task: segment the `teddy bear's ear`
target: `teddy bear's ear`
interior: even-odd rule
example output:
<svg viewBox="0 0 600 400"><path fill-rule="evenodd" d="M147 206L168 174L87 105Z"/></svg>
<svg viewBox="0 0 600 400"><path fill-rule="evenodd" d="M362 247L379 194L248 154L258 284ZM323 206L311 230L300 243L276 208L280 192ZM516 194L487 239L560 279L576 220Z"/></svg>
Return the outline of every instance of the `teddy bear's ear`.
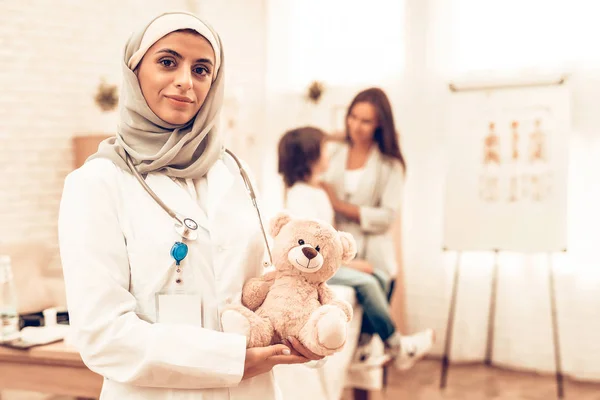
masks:
<svg viewBox="0 0 600 400"><path fill-rule="evenodd" d="M274 239L278 235L282 227L291 221L291 215L284 211L280 212L274 217L270 221L270 228L269 233Z"/></svg>
<svg viewBox="0 0 600 400"><path fill-rule="evenodd" d="M342 256L342 263L348 263L354 259L356 255L357 249L356 242L354 238L350 233L344 232L339 231L338 233L342 244L343 249Z"/></svg>

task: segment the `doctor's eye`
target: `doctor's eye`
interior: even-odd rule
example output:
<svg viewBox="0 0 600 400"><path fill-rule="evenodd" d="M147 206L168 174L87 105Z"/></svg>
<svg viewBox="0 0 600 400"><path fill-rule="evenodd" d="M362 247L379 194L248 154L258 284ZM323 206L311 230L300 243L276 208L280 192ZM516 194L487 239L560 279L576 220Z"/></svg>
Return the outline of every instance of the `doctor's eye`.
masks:
<svg viewBox="0 0 600 400"><path fill-rule="evenodd" d="M320 247L318 244L315 248L316 251L319 252L320 252Z"/></svg>
<svg viewBox="0 0 600 400"><path fill-rule="evenodd" d="M166 68L171 68L175 66L175 62L169 58L163 58L159 60L159 64Z"/></svg>
<svg viewBox="0 0 600 400"><path fill-rule="evenodd" d="M305 241L301 239L298 241L299 246L300 245L304 245L305 243Z"/></svg>

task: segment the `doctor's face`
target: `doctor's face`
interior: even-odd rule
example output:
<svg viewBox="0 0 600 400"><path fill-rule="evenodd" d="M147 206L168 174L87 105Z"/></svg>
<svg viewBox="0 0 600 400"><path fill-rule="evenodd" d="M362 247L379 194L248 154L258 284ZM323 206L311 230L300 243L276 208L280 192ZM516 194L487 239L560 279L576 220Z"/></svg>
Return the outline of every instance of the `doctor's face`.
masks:
<svg viewBox="0 0 600 400"><path fill-rule="evenodd" d="M181 125L185 124L194 118L202 106L211 87L214 72L215 56L211 45L204 37L192 31L177 31L169 34L160 39L147 51L136 70L142 93L150 109L162 120L173 125Z"/></svg>

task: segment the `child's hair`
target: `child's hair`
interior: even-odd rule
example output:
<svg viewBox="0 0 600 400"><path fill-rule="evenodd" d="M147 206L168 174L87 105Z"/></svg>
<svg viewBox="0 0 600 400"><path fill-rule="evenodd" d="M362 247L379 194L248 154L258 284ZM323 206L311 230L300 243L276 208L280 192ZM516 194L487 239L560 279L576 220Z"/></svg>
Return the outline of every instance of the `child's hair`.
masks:
<svg viewBox="0 0 600 400"><path fill-rule="evenodd" d="M308 126L294 129L287 132L281 137L278 147L278 171L283 177L285 185L289 188L299 181L304 181L310 177L312 165L318 161L321 156L321 149L325 134L320 129Z"/></svg>

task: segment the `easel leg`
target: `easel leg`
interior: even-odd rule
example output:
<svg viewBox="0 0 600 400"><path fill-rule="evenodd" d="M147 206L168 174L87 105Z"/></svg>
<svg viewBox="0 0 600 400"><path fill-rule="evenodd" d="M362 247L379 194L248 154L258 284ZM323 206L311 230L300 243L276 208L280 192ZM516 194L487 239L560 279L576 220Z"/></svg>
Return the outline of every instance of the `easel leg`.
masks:
<svg viewBox="0 0 600 400"><path fill-rule="evenodd" d="M384 365L382 371L382 391L385 393L387 390L389 379L389 372L388 368L390 368L386 365Z"/></svg>
<svg viewBox="0 0 600 400"><path fill-rule="evenodd" d="M361 389L354 389L354 400L369 400L369 393L367 390Z"/></svg>
<svg viewBox="0 0 600 400"><path fill-rule="evenodd" d="M559 399L564 398L564 393L562 369L561 363L560 346L557 317L556 304L556 295L553 266L552 261L552 255L549 253L548 258L549 290L550 294L551 314L552 320L553 338L555 361L556 374L557 394Z"/></svg>
<svg viewBox="0 0 600 400"><path fill-rule="evenodd" d="M488 318L488 329L486 347L485 364L489 366L492 364L493 350L493 346L495 327L495 319L497 295L497 287L499 264L499 250L495 249L494 252L494 260L492 280L490 299L489 311Z"/></svg>
<svg viewBox="0 0 600 400"><path fill-rule="evenodd" d="M440 384L441 389L445 388L447 383L447 377L449 366L449 361L452 338L452 334L456 309L456 302L458 287L461 254L462 252L458 252L457 257L454 276L452 292L446 331L445 346L444 355L442 361L442 366Z"/></svg>

